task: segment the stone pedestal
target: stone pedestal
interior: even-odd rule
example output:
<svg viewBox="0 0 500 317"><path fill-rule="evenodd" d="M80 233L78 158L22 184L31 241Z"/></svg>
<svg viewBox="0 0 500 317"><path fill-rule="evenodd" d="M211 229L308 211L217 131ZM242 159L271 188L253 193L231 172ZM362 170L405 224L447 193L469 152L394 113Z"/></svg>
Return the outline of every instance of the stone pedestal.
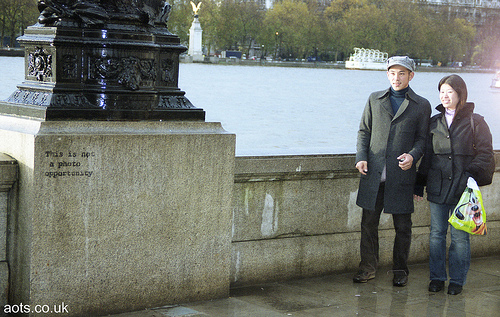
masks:
<svg viewBox="0 0 500 317"><path fill-rule="evenodd" d="M189 40L188 55L192 57L192 61L197 62L205 61L202 50L202 30L197 14L192 23L191 27L189 31Z"/></svg>
<svg viewBox="0 0 500 317"><path fill-rule="evenodd" d="M49 305L53 312L43 316L57 315L53 310L63 303L71 316L96 316L184 302L224 297L229 296L231 224L231 200L234 170L235 136L224 131L219 123L193 122L168 122L40 121L0 115L0 150L18 160L20 168L18 207L8 216L13 238L9 242L9 265L11 269L10 304Z"/></svg>

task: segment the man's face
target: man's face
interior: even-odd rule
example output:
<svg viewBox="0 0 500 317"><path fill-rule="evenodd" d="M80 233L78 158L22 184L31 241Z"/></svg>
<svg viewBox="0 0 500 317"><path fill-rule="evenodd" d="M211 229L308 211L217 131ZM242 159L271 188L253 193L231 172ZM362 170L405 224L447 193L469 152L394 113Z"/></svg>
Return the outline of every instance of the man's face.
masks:
<svg viewBox="0 0 500 317"><path fill-rule="evenodd" d="M395 65L390 68L387 72L388 78L391 84L392 88L396 91L398 91L407 88L414 75L414 73L409 71L408 69L404 67L399 65Z"/></svg>

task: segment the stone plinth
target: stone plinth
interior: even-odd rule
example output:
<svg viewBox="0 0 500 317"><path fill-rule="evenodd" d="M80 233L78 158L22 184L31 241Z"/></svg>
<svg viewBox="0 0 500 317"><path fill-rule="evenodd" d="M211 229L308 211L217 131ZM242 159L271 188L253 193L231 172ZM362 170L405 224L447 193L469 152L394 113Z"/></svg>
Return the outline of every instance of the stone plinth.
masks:
<svg viewBox="0 0 500 317"><path fill-rule="evenodd" d="M51 305L65 304L71 316L96 316L184 302L224 297L229 295L231 224L231 198L233 181L235 136L224 131L219 123L191 122L147 122L40 121L0 116L0 150L18 160L20 168L18 210L9 217L14 232L9 248L12 252L9 263L11 269L10 304Z"/></svg>

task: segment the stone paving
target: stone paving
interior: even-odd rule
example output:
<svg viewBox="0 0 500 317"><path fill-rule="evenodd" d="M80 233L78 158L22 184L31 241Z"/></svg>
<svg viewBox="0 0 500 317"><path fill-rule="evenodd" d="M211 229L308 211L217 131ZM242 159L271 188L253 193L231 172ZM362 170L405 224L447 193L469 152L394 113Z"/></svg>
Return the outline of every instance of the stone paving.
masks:
<svg viewBox="0 0 500 317"><path fill-rule="evenodd" d="M494 317L500 316L500 256L473 258L464 291L458 295L448 295L445 290L438 293L428 293L429 272L427 263L410 265L409 284L405 287L393 287L392 282L392 274L389 268L381 268L378 272L376 278L364 284L352 283L353 272L275 283L231 289L230 298L208 301L188 303L114 315L111 317L164 317L177 316L250 317L298 316L324 317L329 316L436 316L467 317L473 316Z"/></svg>

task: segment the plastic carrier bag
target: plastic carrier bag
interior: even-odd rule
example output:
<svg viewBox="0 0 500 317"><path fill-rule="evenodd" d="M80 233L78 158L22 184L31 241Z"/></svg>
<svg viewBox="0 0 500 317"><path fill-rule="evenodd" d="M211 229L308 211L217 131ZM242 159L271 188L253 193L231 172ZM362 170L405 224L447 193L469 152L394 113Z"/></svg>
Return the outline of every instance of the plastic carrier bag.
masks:
<svg viewBox="0 0 500 317"><path fill-rule="evenodd" d="M478 235L487 235L486 220L486 215L484 209L482 196L476 181L471 177L468 178L467 186L462 195L457 205L453 211L448 221L456 229L465 231L471 234Z"/></svg>

